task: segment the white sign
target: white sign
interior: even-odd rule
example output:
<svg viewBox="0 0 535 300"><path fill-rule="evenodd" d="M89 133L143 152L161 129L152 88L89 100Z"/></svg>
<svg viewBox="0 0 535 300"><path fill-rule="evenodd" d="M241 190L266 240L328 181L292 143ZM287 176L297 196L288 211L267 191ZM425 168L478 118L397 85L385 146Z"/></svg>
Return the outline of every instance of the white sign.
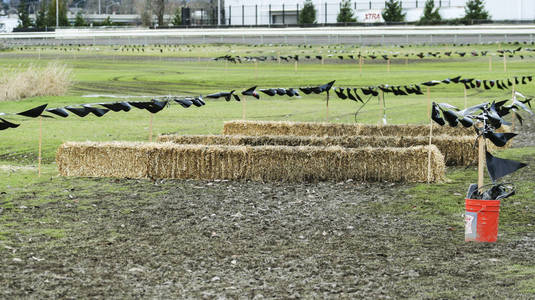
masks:
<svg viewBox="0 0 535 300"><path fill-rule="evenodd" d="M362 18L361 16L358 20L363 22L364 23L383 23L385 22L382 16L382 10L367 10L362 13Z"/></svg>

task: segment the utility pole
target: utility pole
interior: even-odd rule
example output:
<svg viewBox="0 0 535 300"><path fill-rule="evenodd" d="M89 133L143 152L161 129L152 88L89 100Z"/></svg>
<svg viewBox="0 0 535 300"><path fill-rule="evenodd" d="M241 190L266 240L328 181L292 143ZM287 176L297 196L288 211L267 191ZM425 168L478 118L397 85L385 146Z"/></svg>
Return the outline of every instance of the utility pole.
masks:
<svg viewBox="0 0 535 300"><path fill-rule="evenodd" d="M56 28L60 27L59 26L59 0L56 0Z"/></svg>
<svg viewBox="0 0 535 300"><path fill-rule="evenodd" d="M218 0L217 11L218 9L217 14L217 19L218 17L217 25L220 26L221 24L221 0Z"/></svg>

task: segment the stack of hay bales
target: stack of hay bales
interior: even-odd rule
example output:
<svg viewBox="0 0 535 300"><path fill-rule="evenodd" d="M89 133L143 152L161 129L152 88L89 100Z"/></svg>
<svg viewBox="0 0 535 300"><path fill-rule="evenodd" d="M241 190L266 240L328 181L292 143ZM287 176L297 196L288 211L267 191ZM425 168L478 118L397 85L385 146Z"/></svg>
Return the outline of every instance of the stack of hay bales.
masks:
<svg viewBox="0 0 535 300"><path fill-rule="evenodd" d="M162 135L157 140L161 142L171 142L179 144L229 145L240 145L255 146L270 145L293 146L316 146L320 147L335 146L339 146L347 148L353 148L372 147L376 148L395 147L407 147L428 145L429 141L429 137L419 136L332 136L321 137L317 136L257 135L253 136L235 135ZM477 149L473 148L474 137L466 136L453 137L441 135L432 137L432 142L441 152L445 158L446 165L468 165L477 160Z"/></svg>
<svg viewBox="0 0 535 300"><path fill-rule="evenodd" d="M469 165L477 160L477 151L473 145L476 136L473 129L433 126L432 146L428 146L430 125L384 125L281 122L234 121L224 123L224 136L159 136L159 143L67 143L58 148L57 161L60 174L68 176L124 177L129 178L166 178L211 180L216 179L245 179L267 181L308 181L329 180L340 181L350 179L361 180L405 182L436 182L444 179L445 165ZM431 157L430 173L428 167L428 157Z"/></svg>
<svg viewBox="0 0 535 300"><path fill-rule="evenodd" d="M402 148L387 147L383 148L358 148L302 146L261 146L189 145L170 143L74 143L62 144L57 153L56 159L60 175L67 176L114 177L125 178L166 178L189 179L228 179L235 180L246 179L264 181L319 181L324 180L341 181L350 179L359 180L406 182L424 182L428 181L427 158L431 152L432 172L429 179L433 182L444 180L444 157L435 146L421 146Z"/></svg>
<svg viewBox="0 0 535 300"><path fill-rule="evenodd" d="M350 124L320 123L300 122L287 122L281 121L277 122L267 121L229 121L224 124L223 134L228 135L282 135L305 136L356 136L363 135L367 136L371 135L378 136L429 136L430 125L384 125ZM464 136L471 136L475 135L473 129L467 128L433 125L433 135Z"/></svg>
<svg viewBox="0 0 535 300"><path fill-rule="evenodd" d="M328 137L337 137L356 136L358 142L374 147L382 147L386 146L397 147L403 147L429 144L430 125L383 125L316 123L301 122L235 121L225 122L223 131L224 135L235 135L258 136L280 135ZM459 165L464 166L477 163L478 152L474 146L476 134L473 128L442 126L434 124L432 143L438 147L445 156L447 165ZM487 149L492 152L499 148L487 140ZM510 132L510 127L504 125L497 132ZM513 141L509 141L502 149L510 147Z"/></svg>

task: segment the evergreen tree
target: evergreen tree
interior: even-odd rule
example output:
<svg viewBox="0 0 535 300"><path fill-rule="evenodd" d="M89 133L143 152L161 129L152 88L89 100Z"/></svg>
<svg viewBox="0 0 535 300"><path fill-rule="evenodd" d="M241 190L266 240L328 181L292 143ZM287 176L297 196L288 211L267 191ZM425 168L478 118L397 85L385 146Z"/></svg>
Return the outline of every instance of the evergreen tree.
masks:
<svg viewBox="0 0 535 300"><path fill-rule="evenodd" d="M485 5L483 0L470 0L466 3L465 10L465 15L462 19L466 22L470 22L470 23L474 20L489 20L490 18L489 14L488 13L485 9Z"/></svg>
<svg viewBox="0 0 535 300"><path fill-rule="evenodd" d="M405 15L407 14L402 13L402 8L401 4L399 0L388 0L385 4L385 8L382 14L383 18L386 22L403 22L405 19Z"/></svg>
<svg viewBox="0 0 535 300"><path fill-rule="evenodd" d="M55 27L56 25L56 1L58 1L59 11L58 18L59 22L59 26L68 26L70 25L68 21L67 14L67 6L65 1L59 0L52 0L49 5L46 17L48 27Z"/></svg>
<svg viewBox="0 0 535 300"><path fill-rule="evenodd" d="M439 13L439 8L435 9L434 0L427 0L425 4L424 12L422 17L420 18L419 23L421 25L431 24L435 24L439 23L442 19Z"/></svg>
<svg viewBox="0 0 535 300"><path fill-rule="evenodd" d="M344 0L341 4L340 11L337 17L337 22L342 23L347 23L356 22L356 18L354 17L353 16L353 12L351 8L351 4L350 0Z"/></svg>
<svg viewBox="0 0 535 300"><path fill-rule="evenodd" d="M76 15L75 21L74 22L74 26L79 27L87 26L87 23L80 10Z"/></svg>
<svg viewBox="0 0 535 300"><path fill-rule="evenodd" d="M315 24L316 22L316 11L314 5L311 0L306 0L302 9L299 16L299 24Z"/></svg>
<svg viewBox="0 0 535 300"><path fill-rule="evenodd" d="M47 25L47 15L45 1L42 1L38 12L36 13L36 17L35 24L37 28L45 28Z"/></svg>
<svg viewBox="0 0 535 300"><path fill-rule="evenodd" d="M17 10L17 14L19 19L19 23L18 28L28 28L33 25L32 24L31 20L29 17L28 9L27 8L27 4L26 0L20 0L19 5Z"/></svg>
<svg viewBox="0 0 535 300"><path fill-rule="evenodd" d="M114 25L112 21L111 20L110 16L109 16L99 25L104 26L112 26Z"/></svg>
<svg viewBox="0 0 535 300"><path fill-rule="evenodd" d="M177 8L175 11L172 21L172 22L174 26L178 26L182 24L181 16L182 10L181 12L181 8Z"/></svg>

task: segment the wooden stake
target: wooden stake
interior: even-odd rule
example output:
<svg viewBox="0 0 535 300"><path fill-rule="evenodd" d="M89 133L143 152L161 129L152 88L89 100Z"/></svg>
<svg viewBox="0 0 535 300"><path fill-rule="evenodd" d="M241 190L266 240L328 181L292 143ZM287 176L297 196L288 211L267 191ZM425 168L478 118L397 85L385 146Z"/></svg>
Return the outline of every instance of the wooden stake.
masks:
<svg viewBox="0 0 535 300"><path fill-rule="evenodd" d="M492 55L489 55L489 72L492 72Z"/></svg>
<svg viewBox="0 0 535 300"><path fill-rule="evenodd" d="M467 90L465 85L464 87L464 107L466 110L467 106Z"/></svg>
<svg viewBox="0 0 535 300"><path fill-rule="evenodd" d="M246 120L246 96L243 96L242 101L242 119L245 120Z"/></svg>
<svg viewBox="0 0 535 300"><path fill-rule="evenodd" d="M150 117L149 132L149 142L152 142L153 132L153 115L154 114L150 113Z"/></svg>
<svg viewBox="0 0 535 300"><path fill-rule="evenodd" d="M42 153L42 116L39 116L39 133L38 152L38 177L42 176L41 175L41 171Z"/></svg>
<svg viewBox="0 0 535 300"><path fill-rule="evenodd" d="M294 71L297 72L298 68L298 63L296 60L294 63Z"/></svg>
<svg viewBox="0 0 535 300"><path fill-rule="evenodd" d="M326 122L330 121L329 120L329 92L327 92L326 95Z"/></svg>
<svg viewBox="0 0 535 300"><path fill-rule="evenodd" d="M431 165L431 150L433 131L433 122L431 116L431 101L430 92L430 88L428 85L427 89L428 103L428 114L430 122L429 139L428 158L428 174L427 183L429 184L431 181L431 172L432 174Z"/></svg>
<svg viewBox="0 0 535 300"><path fill-rule="evenodd" d="M478 189L482 188L484 184L484 170L486 162L485 144L485 140L483 136L478 137Z"/></svg>
<svg viewBox="0 0 535 300"><path fill-rule="evenodd" d="M379 102L382 102L383 106L382 116L381 114L379 122L380 124L384 124L383 118L384 119L385 119L386 113L385 100L384 93L381 89L379 96L380 97Z"/></svg>
<svg viewBox="0 0 535 300"><path fill-rule="evenodd" d="M512 94L512 100L511 98L512 102L516 97L515 92L515 82L513 79ZM515 117L516 116L512 115L512 132L514 132L515 128Z"/></svg>

